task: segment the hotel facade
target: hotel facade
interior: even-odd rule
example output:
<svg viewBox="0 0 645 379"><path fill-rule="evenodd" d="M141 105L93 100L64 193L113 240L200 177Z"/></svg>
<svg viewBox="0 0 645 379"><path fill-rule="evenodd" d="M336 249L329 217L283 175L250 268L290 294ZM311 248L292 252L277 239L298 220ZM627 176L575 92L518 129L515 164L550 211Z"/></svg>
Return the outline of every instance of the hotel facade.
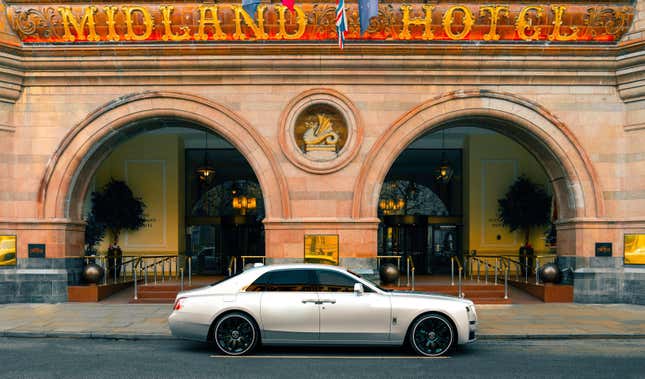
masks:
<svg viewBox="0 0 645 379"><path fill-rule="evenodd" d="M68 286L81 283L85 249L84 231L93 191L99 191L112 178L124 181L146 205L146 223L141 230L124 232L119 242L125 256L191 256L196 270L222 275L233 258L262 256L269 263L302 262L308 254L367 274L377 271L377 256L409 256L420 275L448 274L452 256L517 256L525 236L508 230L498 219L498 202L517 178L527 177L551 195L552 225L531 229L530 243L538 256L556 253L560 269L570 269L575 301L645 303L645 210L645 0L489 3L485 1L382 1L365 34L360 32L357 2L346 3L349 28L341 50L335 25L336 3L297 2L293 11L275 2L262 2L252 17L237 3L144 2L140 3L25 0L0 0L0 239L6 240L4 264L0 265L0 302L66 302ZM111 239L107 235L98 250L104 253Z"/></svg>

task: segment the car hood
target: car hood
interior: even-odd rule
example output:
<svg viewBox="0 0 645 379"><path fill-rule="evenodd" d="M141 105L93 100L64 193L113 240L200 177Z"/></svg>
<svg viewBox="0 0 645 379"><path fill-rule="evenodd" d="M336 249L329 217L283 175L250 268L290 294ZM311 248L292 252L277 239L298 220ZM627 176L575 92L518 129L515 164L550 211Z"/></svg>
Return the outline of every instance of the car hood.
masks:
<svg viewBox="0 0 645 379"><path fill-rule="evenodd" d="M414 291L391 291L390 294L395 297L405 297L417 299L441 300L446 301L454 301L462 303L466 305L472 305L474 304L471 300L448 295L436 294L426 292Z"/></svg>

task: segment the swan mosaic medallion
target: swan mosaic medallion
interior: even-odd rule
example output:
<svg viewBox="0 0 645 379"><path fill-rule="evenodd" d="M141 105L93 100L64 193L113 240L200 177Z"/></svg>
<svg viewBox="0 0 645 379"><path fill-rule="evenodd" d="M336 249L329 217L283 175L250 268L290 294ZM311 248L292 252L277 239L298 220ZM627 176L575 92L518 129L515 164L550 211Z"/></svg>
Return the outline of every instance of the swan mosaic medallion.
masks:
<svg viewBox="0 0 645 379"><path fill-rule="evenodd" d="M316 174L327 174L341 169L346 166L356 157L361 145L363 133L362 122L358 110L347 97L336 91L331 89L318 88L305 91L297 96L286 106L280 119L280 128L279 141L282 151L287 159L296 166L305 171Z"/></svg>
<svg viewBox="0 0 645 379"><path fill-rule="evenodd" d="M348 134L346 122L342 114L335 108L327 104L315 104L308 107L297 116L294 128L294 137L301 152L305 154L308 159L315 160L327 160L336 158L346 143Z"/></svg>

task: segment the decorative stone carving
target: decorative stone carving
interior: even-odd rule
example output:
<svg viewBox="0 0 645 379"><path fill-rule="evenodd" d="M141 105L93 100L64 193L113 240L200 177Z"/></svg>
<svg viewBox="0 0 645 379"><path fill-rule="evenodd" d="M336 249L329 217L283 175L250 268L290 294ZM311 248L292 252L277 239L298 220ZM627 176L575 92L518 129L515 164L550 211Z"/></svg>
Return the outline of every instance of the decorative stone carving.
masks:
<svg viewBox="0 0 645 379"><path fill-rule="evenodd" d="M329 116L323 113L316 114L317 121L310 121L305 123L306 130L303 136L306 154L313 159L315 159L319 156L322 158L330 157L335 158L337 153L337 144L340 136L334 131L332 123Z"/></svg>
<svg viewBox="0 0 645 379"><path fill-rule="evenodd" d="M317 89L303 93L292 100L283 113L281 120L280 144L285 155L296 166L306 171L321 174L337 171L349 163L356 156L362 137L362 129L358 120L357 110L349 100L342 95L332 90Z"/></svg>
<svg viewBox="0 0 645 379"><path fill-rule="evenodd" d="M316 161L322 161L335 159L345 144L347 139L347 127L344 117L333 107L323 104L315 104L306 108L296 119L294 129L294 137L299 148L310 159Z"/></svg>

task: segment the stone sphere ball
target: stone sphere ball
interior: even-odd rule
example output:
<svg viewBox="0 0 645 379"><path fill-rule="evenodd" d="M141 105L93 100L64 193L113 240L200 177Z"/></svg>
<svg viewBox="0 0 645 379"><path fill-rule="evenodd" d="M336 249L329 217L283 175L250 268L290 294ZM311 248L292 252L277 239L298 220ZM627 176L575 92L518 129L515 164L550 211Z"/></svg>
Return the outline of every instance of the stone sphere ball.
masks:
<svg viewBox="0 0 645 379"><path fill-rule="evenodd" d="M561 272L558 266L554 263L548 263L543 266L540 270L540 276L541 280L545 283L555 283L559 281L561 277Z"/></svg>
<svg viewBox="0 0 645 379"><path fill-rule="evenodd" d="M89 283L95 284L99 283L102 279L105 273L103 268L94 263L90 263L85 266L83 270L82 275L85 281Z"/></svg>
<svg viewBox="0 0 645 379"><path fill-rule="evenodd" d="M389 284L394 283L398 279L399 275L399 271L396 265L389 263L381 265L379 270L380 278L382 283Z"/></svg>

